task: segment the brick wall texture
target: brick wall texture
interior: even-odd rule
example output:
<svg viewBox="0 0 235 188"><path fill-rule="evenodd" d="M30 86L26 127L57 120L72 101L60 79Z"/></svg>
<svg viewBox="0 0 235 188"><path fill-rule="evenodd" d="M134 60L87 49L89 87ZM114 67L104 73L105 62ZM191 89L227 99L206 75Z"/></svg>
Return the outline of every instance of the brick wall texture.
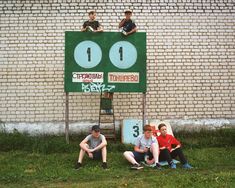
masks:
<svg viewBox="0 0 235 188"><path fill-rule="evenodd" d="M79 31L83 22L87 19L87 12L93 9L97 11L97 18L103 26L105 31L118 31L118 22L123 18L125 9L132 9L134 18L139 30L147 33L147 82L148 86L146 106L147 118L171 119L176 118L182 119L187 118L235 118L235 5L234 0L98 0L1 0L0 4L0 120L7 122L29 122L52 121L63 121L65 117L65 95L63 86L64 68L64 31ZM99 103L99 94L70 93L70 121L81 121L85 120L98 121ZM116 119L121 120L125 118L141 118L142 100L142 95L137 93L115 93L114 100Z"/></svg>

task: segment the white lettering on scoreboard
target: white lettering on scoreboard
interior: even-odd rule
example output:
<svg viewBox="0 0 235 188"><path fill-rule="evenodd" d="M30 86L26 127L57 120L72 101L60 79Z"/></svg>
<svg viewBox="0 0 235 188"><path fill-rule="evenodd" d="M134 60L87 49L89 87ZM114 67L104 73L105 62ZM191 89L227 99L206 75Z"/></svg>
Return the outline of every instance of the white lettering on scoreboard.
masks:
<svg viewBox="0 0 235 188"><path fill-rule="evenodd" d="M72 75L72 82L94 82L103 83L104 78L103 74L104 76L103 72L73 72Z"/></svg>
<svg viewBox="0 0 235 188"><path fill-rule="evenodd" d="M108 75L108 82L111 83L139 83L139 73L137 72L109 72Z"/></svg>

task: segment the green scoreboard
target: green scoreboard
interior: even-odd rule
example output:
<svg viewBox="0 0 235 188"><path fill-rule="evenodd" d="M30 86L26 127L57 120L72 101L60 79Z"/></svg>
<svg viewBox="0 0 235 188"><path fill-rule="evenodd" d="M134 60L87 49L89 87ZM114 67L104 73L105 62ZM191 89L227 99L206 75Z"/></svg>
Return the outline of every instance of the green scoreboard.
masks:
<svg viewBox="0 0 235 188"><path fill-rule="evenodd" d="M65 67L64 71L65 75L64 80L64 84L65 92L146 92L146 33L140 32L127 36L124 35L118 32L104 32L100 33L86 32L79 32L67 31L65 34Z"/></svg>

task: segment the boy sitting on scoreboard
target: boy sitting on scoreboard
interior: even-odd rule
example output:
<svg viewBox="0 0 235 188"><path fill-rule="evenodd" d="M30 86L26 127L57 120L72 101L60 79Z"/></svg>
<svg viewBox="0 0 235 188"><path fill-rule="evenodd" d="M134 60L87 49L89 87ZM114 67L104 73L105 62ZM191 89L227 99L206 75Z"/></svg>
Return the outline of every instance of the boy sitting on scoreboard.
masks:
<svg viewBox="0 0 235 188"><path fill-rule="evenodd" d="M93 159L94 160L101 160L102 158L102 166L105 170L107 168L107 164L106 159L107 155L107 151L106 147L107 143L106 139L104 135L100 134L100 129L98 125L94 125L92 128L92 130L91 134L86 137L80 144L81 149L80 151L78 160L76 164L75 169L79 170L82 166L82 161L84 157L85 154L87 154L89 158Z"/></svg>
<svg viewBox="0 0 235 188"><path fill-rule="evenodd" d="M167 161L170 167L170 168L174 169L176 168L176 164L172 161L177 157L179 157L180 161L183 165L183 168L187 169L191 169L192 167L187 161L185 157L181 148L181 144L176 138L169 134L167 134L167 128L165 124L164 123L160 123L162 124L159 124L158 128L160 132L160 136L156 136L159 144L160 151L159 160L162 161Z"/></svg>
<svg viewBox="0 0 235 188"><path fill-rule="evenodd" d="M88 13L89 19L89 20L84 22L83 26L81 30L83 32L87 31L96 32L102 32L103 30L102 26L100 24L96 19L95 21L96 17L96 13L95 11L91 11Z"/></svg>
<svg viewBox="0 0 235 188"><path fill-rule="evenodd" d="M121 22L119 24L119 29L122 28L122 33L125 35L129 35L136 32L137 30L137 28L134 22L131 18L132 14L132 11L131 10L127 10L123 13L125 13L125 18L121 20Z"/></svg>
<svg viewBox="0 0 235 188"><path fill-rule="evenodd" d="M135 169L137 169L138 170L143 168L140 164L141 161L145 161L145 158L148 154L148 163L151 164L155 164L154 168L159 169L161 169L161 167L158 162L159 150L159 148L158 143L156 139L152 134L152 129L150 125L145 125L144 128L144 134L140 135L136 138L134 149L134 151L125 151L123 155L133 166L130 168Z"/></svg>

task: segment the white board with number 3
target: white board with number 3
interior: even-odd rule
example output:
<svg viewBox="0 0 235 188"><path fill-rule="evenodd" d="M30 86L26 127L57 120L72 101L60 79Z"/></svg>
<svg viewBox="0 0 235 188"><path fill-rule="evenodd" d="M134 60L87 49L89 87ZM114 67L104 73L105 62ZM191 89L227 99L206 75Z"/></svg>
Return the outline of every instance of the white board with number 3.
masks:
<svg viewBox="0 0 235 188"><path fill-rule="evenodd" d="M129 144L134 144L137 137L141 134L143 134L143 129L142 120L134 119L124 119L123 121L121 133L122 133L122 143Z"/></svg>

